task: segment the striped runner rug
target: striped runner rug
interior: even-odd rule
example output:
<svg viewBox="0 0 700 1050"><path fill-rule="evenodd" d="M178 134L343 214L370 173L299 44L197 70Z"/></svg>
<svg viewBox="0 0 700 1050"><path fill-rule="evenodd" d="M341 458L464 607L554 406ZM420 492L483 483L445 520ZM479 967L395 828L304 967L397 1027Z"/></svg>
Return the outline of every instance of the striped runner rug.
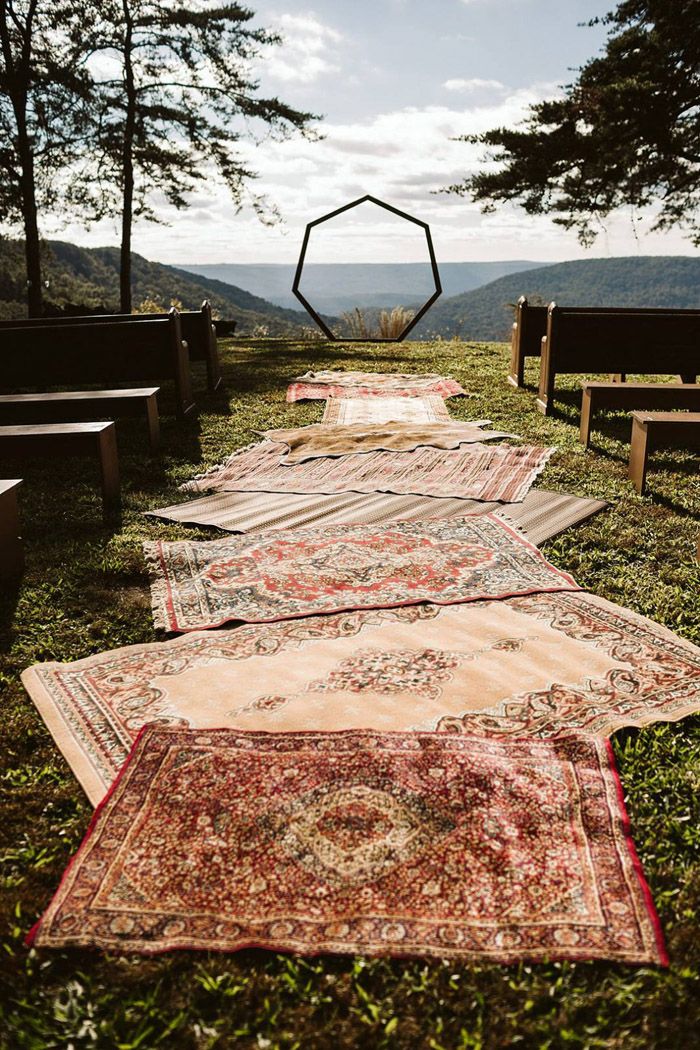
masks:
<svg viewBox="0 0 700 1050"><path fill-rule="evenodd" d="M332 460L315 460L287 467L280 462L288 447L278 442L265 441L238 450L226 461L180 487L183 491L202 492L209 490L291 492L296 493L381 492L490 501L521 502L555 450L551 447L524 445L516 447L502 445L488 446L477 443L450 450L422 447L410 452L376 452L342 456Z"/></svg>
<svg viewBox="0 0 700 1050"><path fill-rule="evenodd" d="M214 527L231 532L252 533L275 529L291 529L316 524L376 524L392 520L413 520L456 517L493 512L508 516L527 536L532 543L539 545L570 527L579 524L607 507L606 502L542 489L531 489L522 503L505 506L501 503L459 499L393 495L381 493L369 494L345 493L333 495L308 495L260 492L222 492L147 512L148 516L186 524Z"/></svg>

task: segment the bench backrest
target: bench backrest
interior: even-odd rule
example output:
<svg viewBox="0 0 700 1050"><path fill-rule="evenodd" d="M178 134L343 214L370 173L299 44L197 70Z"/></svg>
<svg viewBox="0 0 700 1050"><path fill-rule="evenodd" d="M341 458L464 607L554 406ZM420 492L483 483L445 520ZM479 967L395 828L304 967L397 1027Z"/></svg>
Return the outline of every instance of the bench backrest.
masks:
<svg viewBox="0 0 700 1050"><path fill-rule="evenodd" d="M102 314L14 320L0 322L0 345L2 340L2 334L5 329L26 328L45 328L81 326L132 324L169 318L169 312L148 314ZM190 360L204 360L208 359L209 341L216 338L212 324L211 305L206 299L199 311L180 311L179 315L182 338L187 342Z"/></svg>
<svg viewBox="0 0 700 1050"><path fill-rule="evenodd" d="M171 379L175 381L178 414L185 414L193 407L187 347L182 338L179 315L173 310L164 317L132 320L126 317L117 321L104 321L98 325L60 323L0 328L0 389L8 393L24 387L44 389L51 386L141 382Z"/></svg>
<svg viewBox="0 0 700 1050"><path fill-rule="evenodd" d="M551 304L548 312L546 337L548 345L549 367L556 372L621 372L661 374L700 370L700 310L622 309L566 308Z"/></svg>
<svg viewBox="0 0 700 1050"><path fill-rule="evenodd" d="M529 304L527 298L523 296L518 300L515 310L514 338L517 342L519 353L524 356L540 356L541 338L546 334L548 306L533 306Z"/></svg>

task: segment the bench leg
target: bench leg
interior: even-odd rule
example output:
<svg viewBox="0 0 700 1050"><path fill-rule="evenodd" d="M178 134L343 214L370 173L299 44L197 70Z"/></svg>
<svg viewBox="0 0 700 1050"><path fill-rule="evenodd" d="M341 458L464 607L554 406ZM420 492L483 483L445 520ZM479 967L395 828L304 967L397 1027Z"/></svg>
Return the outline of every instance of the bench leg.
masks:
<svg viewBox="0 0 700 1050"><path fill-rule="evenodd" d="M157 401L157 395L153 394L146 399L146 416L150 447L153 453L158 453L160 446L160 430L159 413Z"/></svg>
<svg viewBox="0 0 700 1050"><path fill-rule="evenodd" d="M0 579L12 579L17 577L22 573L24 566L24 554L22 541L20 537L19 511L16 490L5 493L0 503Z"/></svg>
<svg viewBox="0 0 700 1050"><path fill-rule="evenodd" d="M115 427L113 425L99 433L99 449L103 500L105 509L117 506L121 501L118 456Z"/></svg>
<svg viewBox="0 0 700 1050"><path fill-rule="evenodd" d="M518 337L517 324L513 325L511 348L511 368L508 377L508 382L512 385L519 388L524 385L524 374L525 360L520 348L520 342Z"/></svg>
<svg viewBox="0 0 700 1050"><path fill-rule="evenodd" d="M649 430L648 426L633 419L628 472L638 494L642 495L645 491L647 466L649 447Z"/></svg>
<svg viewBox="0 0 700 1050"><path fill-rule="evenodd" d="M592 399L590 388L582 390L582 399L580 421L580 429L579 440L588 449L590 442Z"/></svg>
<svg viewBox="0 0 700 1050"><path fill-rule="evenodd" d="M618 373L616 374L610 374L610 381L616 383L626 383L626 373Z"/></svg>
<svg viewBox="0 0 700 1050"><path fill-rule="evenodd" d="M697 378L695 374L686 373L679 376L680 381L685 384L694 384Z"/></svg>

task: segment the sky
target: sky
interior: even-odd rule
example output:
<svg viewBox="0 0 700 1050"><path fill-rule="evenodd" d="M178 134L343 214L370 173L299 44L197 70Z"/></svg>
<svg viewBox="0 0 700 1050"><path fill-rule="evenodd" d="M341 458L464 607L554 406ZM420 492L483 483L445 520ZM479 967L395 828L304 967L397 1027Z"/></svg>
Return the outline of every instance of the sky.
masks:
<svg viewBox="0 0 700 1050"><path fill-rule="evenodd" d="M173 264L296 262L306 223L368 193L429 223L438 261L530 260L545 262L578 258L644 254L693 254L693 247L677 233L649 234L650 216L634 222L624 212L607 223L592 249L582 249L574 233L562 230L545 217L531 217L515 207L504 205L488 216L466 198L434 192L479 169L484 149L453 140L457 136L517 124L532 103L555 95L575 77L575 70L603 46L605 27L584 24L613 7L613 0L309 0L247 0L258 25L281 32L286 42L262 55L256 69L263 94L275 95L299 109L320 114L317 127L324 140L310 143L297 135L284 142L245 143L241 154L259 175L252 188L277 206L284 222L272 227L262 225L249 204L238 213L212 174L190 199L187 211L177 213L157 197L153 205L163 224L136 223L132 250L152 259ZM317 262L423 261L426 249L420 237L406 235L405 224L385 221L385 214L365 212L361 227L346 213L344 233L315 242ZM57 220L45 226L44 234L88 246L119 243L116 223L105 221L89 230Z"/></svg>

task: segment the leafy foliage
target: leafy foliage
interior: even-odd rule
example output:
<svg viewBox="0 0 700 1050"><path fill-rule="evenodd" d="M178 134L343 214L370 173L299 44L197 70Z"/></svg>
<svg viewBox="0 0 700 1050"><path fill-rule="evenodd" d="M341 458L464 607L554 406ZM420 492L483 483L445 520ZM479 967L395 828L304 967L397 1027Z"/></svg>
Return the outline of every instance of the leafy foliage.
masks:
<svg viewBox="0 0 700 1050"><path fill-rule="evenodd" d="M463 140L488 146L487 160L501 166L495 170L483 170L446 190L485 202L484 211L493 211L497 202L516 201L530 214L549 214L566 229L576 229L583 244L591 244L600 228L600 220L624 205L636 212L658 204L654 229L684 228L695 245L700 241L700 0L625 0L601 21L612 27L604 53L586 63L561 97L534 105L522 129L498 128Z"/></svg>
<svg viewBox="0 0 700 1050"><path fill-rule="evenodd" d="M609 414L595 432L595 449L585 451L577 440L577 377L562 377L562 414L548 419L536 412L533 394L508 387L506 346L456 343L349 346L269 340L224 348L225 383L230 395L206 395L203 372L197 375L198 420L186 425L164 417L162 461L145 458L142 421L125 421L119 430L125 505L121 526L111 531L102 523L97 478L69 461L25 468L22 503L29 564L18 592L0 594L0 683L3 688L3 748L0 757L0 941L0 1045L4 1050L206 1048L337 1050L367 1045L380 1050L500 1050L504 1047L648 1050L677 1050L695 1045L700 1024L698 919L700 910L700 718L617 733L614 742L635 837L667 937L672 964L668 972L603 963L503 966L337 957L307 959L250 951L229 956L183 952L161 957L116 957L81 952L28 952L21 943L28 928L44 907L88 825L91 810L19 682L19 672L36 660L73 660L106 648L154 640L140 543L147 538L211 537L211 532L147 520L142 511L177 499L175 486L250 440L251 430L319 421L321 403L284 403L287 378L309 368L336 367L450 372L476 397L450 400L451 414L460 419L490 416L496 426L560 448L542 480L549 487L610 500L611 509L548 543L545 554L594 592L634 608L700 644L700 567L695 559L700 495L696 459L681 453L660 452L653 459L648 497L637 497L626 476L628 418Z"/></svg>

